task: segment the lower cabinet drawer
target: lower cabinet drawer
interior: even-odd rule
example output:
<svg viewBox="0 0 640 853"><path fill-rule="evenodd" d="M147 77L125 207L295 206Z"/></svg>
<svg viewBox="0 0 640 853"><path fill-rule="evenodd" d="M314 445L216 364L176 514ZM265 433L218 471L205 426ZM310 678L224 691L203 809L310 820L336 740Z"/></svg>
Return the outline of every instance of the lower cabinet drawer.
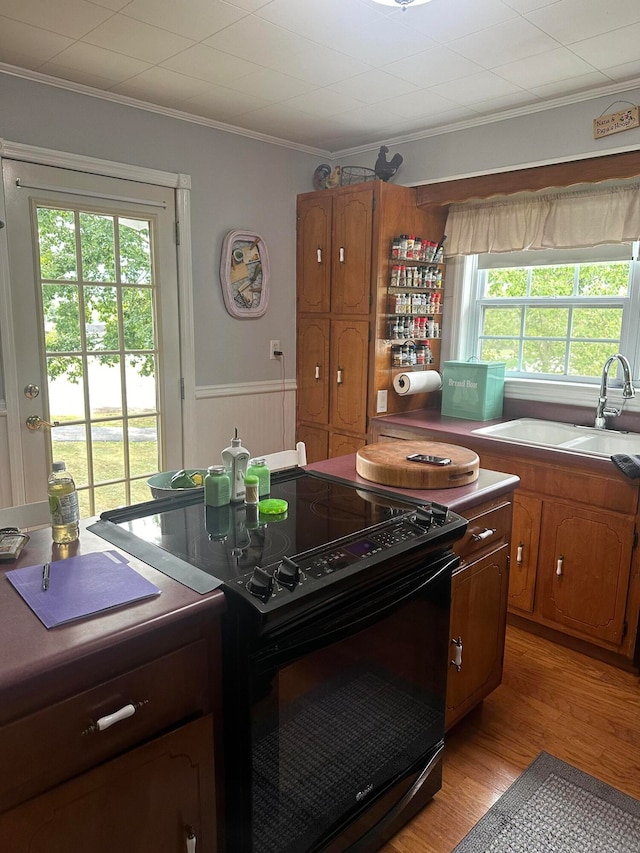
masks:
<svg viewBox="0 0 640 853"><path fill-rule="evenodd" d="M480 511L467 516L469 523L465 535L453 546L455 553L467 562L478 557L483 553L508 543L511 529L512 505L509 501Z"/></svg>
<svg viewBox="0 0 640 853"><path fill-rule="evenodd" d="M167 730L188 719L200 716L208 710L208 661L207 646L204 640L184 647L92 688L0 728L0 752L2 767L0 778L0 811L26 799Z"/></svg>

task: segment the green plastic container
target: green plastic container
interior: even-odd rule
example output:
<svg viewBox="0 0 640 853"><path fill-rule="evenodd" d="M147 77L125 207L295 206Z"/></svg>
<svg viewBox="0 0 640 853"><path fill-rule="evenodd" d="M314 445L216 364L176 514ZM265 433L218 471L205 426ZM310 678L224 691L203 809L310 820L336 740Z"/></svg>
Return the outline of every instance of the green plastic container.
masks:
<svg viewBox="0 0 640 853"><path fill-rule="evenodd" d="M503 407L505 362L483 361L447 361L443 363L442 382L442 395L441 414L445 416L481 421L494 419L502 416Z"/></svg>

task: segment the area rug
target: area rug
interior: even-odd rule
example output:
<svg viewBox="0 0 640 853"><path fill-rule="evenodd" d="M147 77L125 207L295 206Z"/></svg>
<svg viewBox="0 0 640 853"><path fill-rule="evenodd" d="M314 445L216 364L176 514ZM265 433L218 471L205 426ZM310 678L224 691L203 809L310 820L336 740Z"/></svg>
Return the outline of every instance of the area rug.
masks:
<svg viewBox="0 0 640 853"><path fill-rule="evenodd" d="M640 802L549 754L542 752L481 819L455 849L452 853L640 853Z"/></svg>

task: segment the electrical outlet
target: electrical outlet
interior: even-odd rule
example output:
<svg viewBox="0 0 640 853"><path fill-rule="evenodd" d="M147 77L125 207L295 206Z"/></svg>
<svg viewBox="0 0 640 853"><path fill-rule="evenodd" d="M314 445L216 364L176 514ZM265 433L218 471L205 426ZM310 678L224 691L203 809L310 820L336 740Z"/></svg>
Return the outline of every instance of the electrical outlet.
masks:
<svg viewBox="0 0 640 853"><path fill-rule="evenodd" d="M276 351L280 351L281 349L279 340L270 340L270 359L275 360L279 358L279 356L276 356L275 353Z"/></svg>

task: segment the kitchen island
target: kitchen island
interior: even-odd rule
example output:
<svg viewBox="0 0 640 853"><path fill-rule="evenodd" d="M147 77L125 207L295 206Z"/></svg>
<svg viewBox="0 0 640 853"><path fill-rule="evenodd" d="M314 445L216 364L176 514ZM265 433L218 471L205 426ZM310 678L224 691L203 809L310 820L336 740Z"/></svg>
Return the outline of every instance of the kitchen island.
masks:
<svg viewBox="0 0 640 853"><path fill-rule="evenodd" d="M0 762L0 849L8 851L90 850L94 853L184 851L190 835L198 841L198 851L218 851L216 808L219 755L213 747L221 717L220 660L220 618L225 609L225 598L218 590L203 597L128 555L130 566L162 590L159 596L47 630L5 577L0 579ZM88 530L83 521L79 541L65 547L52 545L50 528L34 531L18 562L2 563L1 571L114 548Z"/></svg>

